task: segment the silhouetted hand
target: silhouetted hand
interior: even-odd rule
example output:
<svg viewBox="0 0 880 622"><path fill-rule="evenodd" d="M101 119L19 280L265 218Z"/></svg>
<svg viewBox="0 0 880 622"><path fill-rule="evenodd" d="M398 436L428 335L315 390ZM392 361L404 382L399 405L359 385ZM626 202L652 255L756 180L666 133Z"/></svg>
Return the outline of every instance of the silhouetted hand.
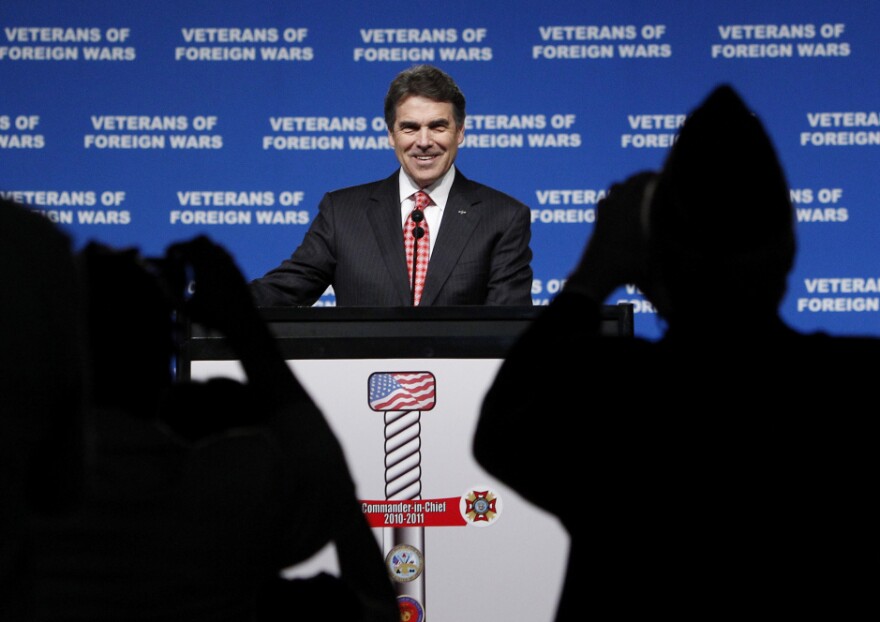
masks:
<svg viewBox="0 0 880 622"><path fill-rule="evenodd" d="M601 304L616 288L633 283L643 289L648 285L647 239L644 227L645 192L658 175L653 171L642 171L631 176L624 181L612 185L607 196L600 201L597 207L597 217L593 232L578 264L567 279L566 289L580 291Z"/></svg>
<svg viewBox="0 0 880 622"><path fill-rule="evenodd" d="M167 248L166 257L169 264L176 266L179 275L183 275L185 267L191 267L194 286L192 294L184 304L190 319L209 328L218 330L232 337L254 313L252 299L245 280L230 254L221 246L202 235L187 242L176 243ZM182 283L177 285L182 292L186 284Z"/></svg>

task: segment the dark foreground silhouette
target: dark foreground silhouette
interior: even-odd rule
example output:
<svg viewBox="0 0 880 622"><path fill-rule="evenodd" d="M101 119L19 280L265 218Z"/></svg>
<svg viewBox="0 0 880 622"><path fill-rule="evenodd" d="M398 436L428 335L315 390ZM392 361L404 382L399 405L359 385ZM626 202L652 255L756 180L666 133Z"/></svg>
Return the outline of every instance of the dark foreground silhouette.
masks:
<svg viewBox="0 0 880 622"><path fill-rule="evenodd" d="M794 216L784 173L762 124L732 88L722 84L689 115L660 172L642 171L613 186L599 205L596 226L565 287L509 353L485 399L473 444L478 463L526 498L558 516L571 538L567 575L556 620L578 620L594 609L625 617L665 614L695 620L722 614L854 618L858 611L875 610L870 569L877 556L873 414L865 403L880 355L880 339L800 333L785 324L778 311L796 253ZM667 330L657 341L600 336L599 308L615 289L632 282L653 302Z"/></svg>

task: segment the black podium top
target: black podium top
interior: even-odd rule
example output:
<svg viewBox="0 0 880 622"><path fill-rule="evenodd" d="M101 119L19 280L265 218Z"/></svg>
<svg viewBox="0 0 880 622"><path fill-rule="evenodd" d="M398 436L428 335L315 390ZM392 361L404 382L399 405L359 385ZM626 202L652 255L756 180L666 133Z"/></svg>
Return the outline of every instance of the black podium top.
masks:
<svg viewBox="0 0 880 622"><path fill-rule="evenodd" d="M285 359L443 358L502 358L518 336L541 311L542 307L501 307L468 306L464 307L396 307L392 308L342 307L262 308L260 312L275 336ZM232 360L236 358L221 336L195 324L189 327L188 335L181 347L179 364L188 369L190 361L199 360ZM633 336L633 309L631 304L603 306L601 329L604 335Z"/></svg>

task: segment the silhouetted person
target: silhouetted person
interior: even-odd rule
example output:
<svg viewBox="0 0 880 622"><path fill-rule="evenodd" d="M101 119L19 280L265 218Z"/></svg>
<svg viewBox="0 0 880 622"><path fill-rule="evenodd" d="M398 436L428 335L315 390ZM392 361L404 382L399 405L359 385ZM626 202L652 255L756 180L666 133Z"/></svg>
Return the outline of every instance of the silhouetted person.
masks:
<svg viewBox="0 0 880 622"><path fill-rule="evenodd" d="M0 384L0 620L28 620L30 615L30 520L34 514L56 513L70 507L81 491L83 466L82 401L84 360L76 268L68 236L42 216L17 203L0 198Z"/></svg>
<svg viewBox="0 0 880 622"><path fill-rule="evenodd" d="M877 557L873 424L863 399L873 385L880 339L801 333L786 325L777 313L795 257L795 222L785 175L762 124L730 86L720 85L689 115L659 174L643 171L614 186L599 205L597 222L582 257L563 289L509 353L485 398L475 436L474 451L478 463L527 499L557 515L571 536L567 576L556 620L580 620L586 610L613 610L618 617L651 614L697 619L717 615L856 617L858 611L875 610L870 568ZM652 300L668 327L658 341L600 336L600 306L618 287L633 282Z"/></svg>
<svg viewBox="0 0 880 622"><path fill-rule="evenodd" d="M312 583L320 594L332 594L341 607L347 603L348 619L390 622L398 620L396 600L378 544L361 511L341 448L319 409L294 376L253 304L245 281L226 250L203 237L169 247L165 260L146 263L135 249L117 251L92 243L82 253L88 287L90 344L96 461L87 484L82 510L65 519L41 522L37 563L39 621L192 620L256 621L270 598L289 619L296 619L315 607L310 590L284 590L299 597L278 601L281 571L307 559L331 541L338 548L340 578L322 575L295 585ZM218 377L201 382L173 383L171 361L178 322L186 317L222 334L240 362L246 381ZM190 273L196 286L186 294Z"/></svg>

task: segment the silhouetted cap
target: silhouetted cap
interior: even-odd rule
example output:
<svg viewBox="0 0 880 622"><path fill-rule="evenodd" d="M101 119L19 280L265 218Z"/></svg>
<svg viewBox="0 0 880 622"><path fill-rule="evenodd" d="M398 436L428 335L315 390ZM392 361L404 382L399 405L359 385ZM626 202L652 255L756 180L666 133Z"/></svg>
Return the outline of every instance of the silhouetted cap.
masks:
<svg viewBox="0 0 880 622"><path fill-rule="evenodd" d="M790 202L788 184L774 148L762 124L729 85L720 85L687 118L665 162L651 202L649 228L651 240L675 254L683 254L695 261L707 260L711 263L767 263L768 255L787 271L794 255L793 209Z"/></svg>

